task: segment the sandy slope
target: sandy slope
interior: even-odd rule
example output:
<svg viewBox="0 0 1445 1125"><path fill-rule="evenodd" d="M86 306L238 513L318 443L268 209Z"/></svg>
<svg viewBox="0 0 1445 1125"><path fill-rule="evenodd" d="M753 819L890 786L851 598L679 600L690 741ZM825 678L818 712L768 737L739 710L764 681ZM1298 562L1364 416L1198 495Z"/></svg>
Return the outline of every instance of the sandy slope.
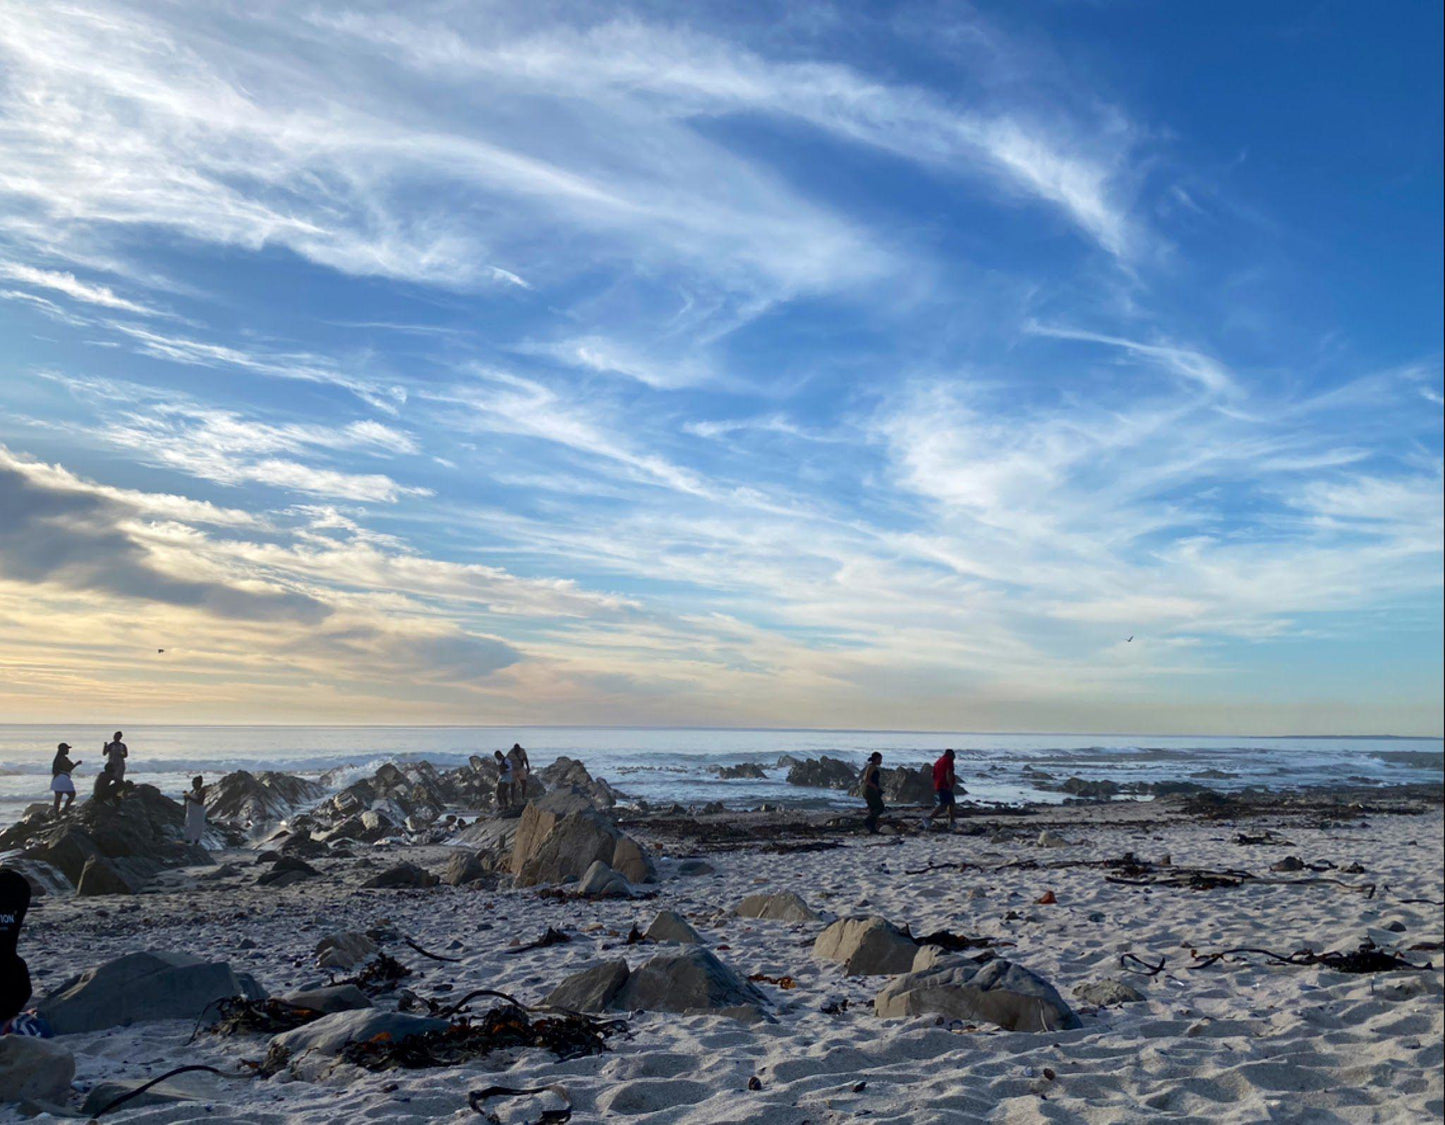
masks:
<svg viewBox="0 0 1445 1125"><path fill-rule="evenodd" d="M340 927L366 928L385 919L428 949L464 958L458 966L402 955L420 974L409 983L422 995L492 986L535 1001L566 973L606 957L641 961L647 947L621 948L619 935L666 905L685 913L724 960L744 974L793 975L800 987L787 992L764 984L777 1022L748 1026L720 1017L641 1014L609 1054L560 1064L538 1050L505 1055L466 1068L375 1074L344 1068L322 1081L196 1079L205 1105L118 1112L105 1120L246 1122L471 1121L465 1092L483 1085L565 1084L580 1122L605 1118L646 1123L893 1121L1426 1121L1442 1116L1442 971L1352 977L1321 969L1245 965L1189 970L1189 947L1353 948L1366 936L1403 945L1442 941L1442 910L1400 898L1442 899L1442 821L1438 806L1421 816L1378 816L1328 829L1269 819L1295 846L1239 846L1232 825L1203 822L1121 824L1127 813L1080 811L1062 831L1076 846L1034 848L1035 823L996 843L979 836L849 839L847 848L797 854L738 851L712 856L716 875L677 879L665 858L658 898L648 902L558 902L529 891L354 891L348 873L270 894L251 887L252 870L223 885L201 881L182 891L123 900L49 902L38 911L25 950L43 985L74 968L138 948L176 948L230 958L276 992L321 980L309 956L318 938ZM1068 999L1077 984L1119 974L1119 953L1168 958L1168 971L1151 980L1125 976L1147 994L1146 1002L1084 1014L1082 1030L1038 1035L877 1020L866 1005L884 979L850 980L808 954L818 928L737 920L726 909L756 889L796 890L814 906L839 914L875 911L920 933L945 928L1017 943L1001 952L1049 978ZM905 872L932 862L980 864L1118 857L1125 850L1186 865L1264 871L1285 853L1367 869L1347 880L1382 884L1374 900L1327 884L1188 891L1112 885L1091 869ZM188 1039L191 1026L163 1023L70 1038L82 1082L157 1074L178 1064L261 1057L264 1039ZM507 943L537 937L549 924L573 932L572 943L513 956ZM415 849L410 856L439 869L444 851ZM841 1015L824 1014L819 1007L840 997L851 1004ZM1032 905L1046 889L1056 893L1058 905ZM523 1106L502 1106L501 1118L519 1120ZM1440 965L1441 952L1409 954Z"/></svg>

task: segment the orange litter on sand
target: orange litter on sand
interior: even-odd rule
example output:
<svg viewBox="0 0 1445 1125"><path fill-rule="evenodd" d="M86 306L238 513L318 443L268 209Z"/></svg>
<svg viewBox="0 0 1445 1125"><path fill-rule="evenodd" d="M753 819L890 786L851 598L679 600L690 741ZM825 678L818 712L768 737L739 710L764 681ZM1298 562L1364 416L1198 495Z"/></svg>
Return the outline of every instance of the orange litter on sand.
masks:
<svg viewBox="0 0 1445 1125"><path fill-rule="evenodd" d="M1057 900L1052 889L1036 900L1036 905L1049 905L1056 904Z"/></svg>

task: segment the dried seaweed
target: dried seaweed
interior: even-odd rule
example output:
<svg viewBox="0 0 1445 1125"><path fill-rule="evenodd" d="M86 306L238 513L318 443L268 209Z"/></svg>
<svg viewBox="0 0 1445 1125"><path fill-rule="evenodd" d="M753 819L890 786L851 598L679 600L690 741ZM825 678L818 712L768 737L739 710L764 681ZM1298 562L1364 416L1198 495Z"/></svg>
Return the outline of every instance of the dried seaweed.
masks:
<svg viewBox="0 0 1445 1125"><path fill-rule="evenodd" d="M568 942L572 940L567 934L548 926L543 936L537 940L527 944L503 950L504 955L513 955Z"/></svg>
<svg viewBox="0 0 1445 1125"><path fill-rule="evenodd" d="M477 1021L465 1019L453 1023L447 1028L398 1039L386 1036L345 1044L339 1055L344 1061L376 1072L395 1068L412 1069L456 1066L503 1049L534 1047L550 1050L560 1062L605 1052L607 1039L626 1030L625 1020L602 1020L575 1012L534 1018L520 1005L510 1004L490 1010Z"/></svg>
<svg viewBox="0 0 1445 1125"><path fill-rule="evenodd" d="M216 1003L219 1017L208 1029L212 1035L229 1036L245 1032L272 1035L292 1030L322 1017L323 1012L297 1005L275 998L257 1000L241 996L226 998Z"/></svg>
<svg viewBox="0 0 1445 1125"><path fill-rule="evenodd" d="M412 975L414 971L382 951L367 961L359 973L352 977L332 982L337 985L353 984L369 995L377 995L395 990L401 980Z"/></svg>
<svg viewBox="0 0 1445 1125"><path fill-rule="evenodd" d="M1432 964L1417 964L1400 957L1397 953L1382 949L1367 940L1353 951L1343 952L1333 950L1318 953L1306 948L1287 955L1256 947L1239 947L1208 953L1189 950L1194 963L1184 966L1190 969L1203 969L1219 964L1242 964L1251 955L1265 958L1269 964L1298 967L1321 966L1343 973L1362 974L1402 970L1429 970ZM1157 963L1152 964L1131 953L1123 953L1118 960L1123 971L1152 977L1164 971L1168 959L1161 955Z"/></svg>
<svg viewBox="0 0 1445 1125"><path fill-rule="evenodd" d="M484 1103L491 1099L541 1095L549 1092L558 1095L566 1104L560 1109L543 1110L534 1125L559 1125L570 1120L572 1112L569 1097L564 1087L558 1086L524 1089L496 1086L491 1086L482 1090L470 1092L468 1098L470 1108L489 1122L500 1124L500 1118L494 1113L484 1108Z"/></svg>

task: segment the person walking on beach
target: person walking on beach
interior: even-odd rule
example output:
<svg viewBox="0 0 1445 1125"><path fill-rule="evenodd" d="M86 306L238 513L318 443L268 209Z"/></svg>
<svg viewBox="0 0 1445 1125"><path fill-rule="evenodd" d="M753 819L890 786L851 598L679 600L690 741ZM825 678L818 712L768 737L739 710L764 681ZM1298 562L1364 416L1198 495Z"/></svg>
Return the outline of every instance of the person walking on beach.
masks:
<svg viewBox="0 0 1445 1125"><path fill-rule="evenodd" d="M498 775L496 794L499 811L506 811L512 803L513 777L513 769L511 761L500 751L494 751L494 757L497 765Z"/></svg>
<svg viewBox="0 0 1445 1125"><path fill-rule="evenodd" d="M955 787L956 779L954 764L955 752L950 747L935 761L932 772L935 800L934 808L923 818L922 825L925 831L931 829L934 817L942 810L947 809L949 828L951 832L954 828L956 813Z"/></svg>
<svg viewBox="0 0 1445 1125"><path fill-rule="evenodd" d="M71 772L83 763L79 760L73 761L67 756L71 748L67 743L61 742L52 761L52 779L50 787L54 797L53 813L57 815L69 811L75 800L76 792ZM62 810L62 799L65 805Z"/></svg>
<svg viewBox="0 0 1445 1125"><path fill-rule="evenodd" d="M126 760L128 756L128 748L122 740L124 734L120 731L115 731L113 740L105 744L102 752L107 762L107 769L113 780L113 786L118 789L123 783L126 770Z"/></svg>
<svg viewBox="0 0 1445 1125"><path fill-rule="evenodd" d="M881 770L882 754L876 750L870 756L864 768L862 778L862 792L868 811L864 824L869 834L877 834L879 830L879 820L885 808L882 789Z"/></svg>
<svg viewBox="0 0 1445 1125"><path fill-rule="evenodd" d="M193 780L192 789L184 794L183 801L185 812L183 838L187 844L199 845L206 827L206 790L202 776L195 776Z"/></svg>
<svg viewBox="0 0 1445 1125"><path fill-rule="evenodd" d="M518 743L514 743L513 747L508 751L506 756L512 766L514 791L515 798L518 803L526 802L527 788L530 775L530 761L524 748Z"/></svg>

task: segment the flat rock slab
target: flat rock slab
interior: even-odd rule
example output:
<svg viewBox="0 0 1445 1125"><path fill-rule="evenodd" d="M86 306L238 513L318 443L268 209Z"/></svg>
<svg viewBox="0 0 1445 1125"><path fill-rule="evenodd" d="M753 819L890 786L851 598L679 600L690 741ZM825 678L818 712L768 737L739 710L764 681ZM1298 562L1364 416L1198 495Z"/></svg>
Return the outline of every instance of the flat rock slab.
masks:
<svg viewBox="0 0 1445 1125"><path fill-rule="evenodd" d="M746 896L734 909L734 913L741 917L796 923L812 922L821 920L821 915L811 909L802 898L793 892L770 893Z"/></svg>
<svg viewBox="0 0 1445 1125"><path fill-rule="evenodd" d="M371 999L354 984L347 984L293 992L279 998L286 1004L326 1014L365 1009L373 1007Z"/></svg>
<svg viewBox="0 0 1445 1125"><path fill-rule="evenodd" d="M338 1012L273 1037L270 1042L270 1050L283 1052L288 1059L309 1052L330 1055L338 1054L349 1042L369 1040L384 1035L395 1041L447 1028L449 1024L444 1020L373 1009Z"/></svg>
<svg viewBox="0 0 1445 1125"><path fill-rule="evenodd" d="M872 915L840 919L823 930L814 943L813 956L820 959L841 963L849 975L892 975L911 972L919 947L912 938L880 916Z"/></svg>
<svg viewBox="0 0 1445 1125"><path fill-rule="evenodd" d="M968 1021L985 1021L1013 1031L1049 1031L1075 1029L1082 1025L1077 1015L1047 981L1025 968L1000 958L981 965L968 957L955 956L940 960L933 967L894 978L874 999L875 1014L881 1018L904 1018L923 1015L937 1015Z"/></svg>
<svg viewBox="0 0 1445 1125"><path fill-rule="evenodd" d="M58 1035L92 1031L138 1022L171 1019L197 1020L216 1000L241 995L258 1000L266 995L247 974L236 974L227 962L208 962L188 954L167 951L135 952L90 969L60 984L40 1001L39 1010Z"/></svg>

